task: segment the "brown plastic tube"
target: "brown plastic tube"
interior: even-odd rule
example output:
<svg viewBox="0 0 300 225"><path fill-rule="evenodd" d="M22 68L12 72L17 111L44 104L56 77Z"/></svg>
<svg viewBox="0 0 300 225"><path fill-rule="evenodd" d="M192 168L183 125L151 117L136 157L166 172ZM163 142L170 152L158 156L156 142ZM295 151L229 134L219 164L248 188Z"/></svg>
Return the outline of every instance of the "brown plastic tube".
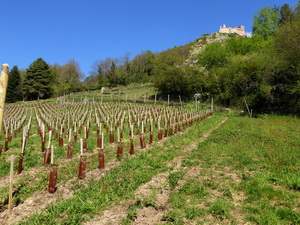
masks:
<svg viewBox="0 0 300 225"><path fill-rule="evenodd" d="M42 140L41 143L41 152L44 152L45 150L45 140Z"/></svg>
<svg viewBox="0 0 300 225"><path fill-rule="evenodd" d="M129 154L132 155L135 153L134 150L134 145L133 140L131 137L130 142Z"/></svg>
<svg viewBox="0 0 300 225"><path fill-rule="evenodd" d="M122 158L123 154L123 147L122 143L119 143L117 147L117 158L120 159Z"/></svg>
<svg viewBox="0 0 300 225"><path fill-rule="evenodd" d="M140 145L141 149L144 149L146 147L144 135L142 133L140 136Z"/></svg>
<svg viewBox="0 0 300 225"><path fill-rule="evenodd" d="M83 139L83 151L85 154L88 150L87 140L85 139Z"/></svg>
<svg viewBox="0 0 300 225"><path fill-rule="evenodd" d="M63 137L59 136L59 146L62 147L63 147L64 143L64 141Z"/></svg>
<svg viewBox="0 0 300 225"><path fill-rule="evenodd" d="M153 142L153 134L154 133L150 132L149 137L149 144L151 145Z"/></svg>
<svg viewBox="0 0 300 225"><path fill-rule="evenodd" d="M71 159L73 155L73 147L72 143L69 143L67 147L67 159Z"/></svg>
<svg viewBox="0 0 300 225"><path fill-rule="evenodd" d="M80 159L78 174L78 178L80 179L84 179L86 176L86 158L82 155L81 154Z"/></svg>
<svg viewBox="0 0 300 225"><path fill-rule="evenodd" d="M111 131L109 135L109 140L110 144L114 143L114 135Z"/></svg>
<svg viewBox="0 0 300 225"><path fill-rule="evenodd" d="M49 148L47 148L44 153L44 164L50 164L51 156L51 149Z"/></svg>
<svg viewBox="0 0 300 225"><path fill-rule="evenodd" d="M8 143L8 138L5 138L5 142L4 149L5 152L9 150Z"/></svg>
<svg viewBox="0 0 300 225"><path fill-rule="evenodd" d="M48 191L50 193L55 193L57 189L56 185L57 183L57 175L58 177L57 166L55 165L51 165L49 175Z"/></svg>
<svg viewBox="0 0 300 225"><path fill-rule="evenodd" d="M22 153L20 153L19 158L18 164L18 168L17 173L20 174L21 174L24 168L23 165L23 161L24 157Z"/></svg>
<svg viewBox="0 0 300 225"><path fill-rule="evenodd" d="M103 149L99 148L98 152L99 150L98 157L98 168L100 169L104 169L105 167L105 158Z"/></svg>

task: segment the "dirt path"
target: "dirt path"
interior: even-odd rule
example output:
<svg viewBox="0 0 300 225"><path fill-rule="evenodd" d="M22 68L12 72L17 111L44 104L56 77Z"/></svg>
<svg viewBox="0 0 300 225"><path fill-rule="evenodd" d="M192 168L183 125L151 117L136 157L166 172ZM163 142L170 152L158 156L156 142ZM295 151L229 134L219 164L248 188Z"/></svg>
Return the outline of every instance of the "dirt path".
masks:
<svg viewBox="0 0 300 225"><path fill-rule="evenodd" d="M167 208L168 201L171 190L168 184L168 178L170 171L168 172L161 173L155 176L147 183L141 186L136 190L135 195L136 200L131 200L114 206L106 210L100 215L96 217L90 221L86 222L85 225L100 225L113 224L115 225L120 224L126 218L128 209L132 204L132 202L142 202L147 201L147 198L151 198L151 195L155 195L154 199L152 199L155 203L155 207L148 207L142 203L136 213L136 216L133 222L134 225L147 225L158 224L160 223ZM228 118L226 118L213 128L212 128L201 136L198 140L184 147L184 148L180 155L171 161L168 165L172 171L178 170L181 166L183 159L193 150L201 143L205 141L209 137L213 131L217 130L220 126L226 122Z"/></svg>

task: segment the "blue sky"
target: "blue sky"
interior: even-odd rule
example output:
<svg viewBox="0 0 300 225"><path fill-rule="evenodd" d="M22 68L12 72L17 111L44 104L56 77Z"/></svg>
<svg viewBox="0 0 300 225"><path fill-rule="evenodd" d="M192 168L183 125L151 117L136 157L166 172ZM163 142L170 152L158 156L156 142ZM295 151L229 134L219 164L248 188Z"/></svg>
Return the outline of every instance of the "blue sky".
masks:
<svg viewBox="0 0 300 225"><path fill-rule="evenodd" d="M0 50L0 63L6 62L11 65L17 65L21 68L25 68L34 60L39 57L43 58L49 63L64 63L73 58L79 63L83 72L87 75L91 70L94 63L106 57L121 57L128 53L131 57L145 50L159 51L192 41L205 33L215 32L221 24L236 25L244 24L249 32L254 16L261 7L279 5L285 3L296 4L297 0L203 0L77 0L0 0L1 8L0 19L1 23Z"/></svg>

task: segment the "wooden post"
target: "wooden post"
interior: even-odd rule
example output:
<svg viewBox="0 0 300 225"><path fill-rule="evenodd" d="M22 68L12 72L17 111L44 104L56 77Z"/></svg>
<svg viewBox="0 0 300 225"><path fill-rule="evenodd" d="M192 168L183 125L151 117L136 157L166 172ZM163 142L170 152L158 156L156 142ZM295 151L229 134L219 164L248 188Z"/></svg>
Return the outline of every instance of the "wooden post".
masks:
<svg viewBox="0 0 300 225"><path fill-rule="evenodd" d="M170 97L168 93L168 107L170 102Z"/></svg>
<svg viewBox="0 0 300 225"><path fill-rule="evenodd" d="M13 206L13 182L14 166L14 162L15 158L16 157L12 156L9 158L10 164L10 171L9 188L9 197L8 206L9 214L11 213Z"/></svg>
<svg viewBox="0 0 300 225"><path fill-rule="evenodd" d="M252 117L252 109L251 112L247 102L245 98L244 99L244 100L246 107L247 110L250 118Z"/></svg>
<svg viewBox="0 0 300 225"><path fill-rule="evenodd" d="M215 111L214 110L214 100L212 96L211 101L211 112Z"/></svg>
<svg viewBox="0 0 300 225"><path fill-rule="evenodd" d="M155 92L155 99L154 104L156 104L157 98L157 94Z"/></svg>
<svg viewBox="0 0 300 225"><path fill-rule="evenodd" d="M182 107L182 103L181 96L179 94L179 99L181 107Z"/></svg>
<svg viewBox="0 0 300 225"><path fill-rule="evenodd" d="M8 81L9 65L7 64L2 64L2 69L0 79L0 133L2 129L2 125L4 109L6 94Z"/></svg>

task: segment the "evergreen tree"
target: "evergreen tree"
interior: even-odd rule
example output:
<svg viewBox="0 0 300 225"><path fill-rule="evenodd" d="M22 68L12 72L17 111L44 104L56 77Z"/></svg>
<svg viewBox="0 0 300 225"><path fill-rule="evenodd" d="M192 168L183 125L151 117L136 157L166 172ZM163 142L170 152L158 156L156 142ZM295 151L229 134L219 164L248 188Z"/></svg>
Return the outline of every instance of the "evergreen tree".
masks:
<svg viewBox="0 0 300 225"><path fill-rule="evenodd" d="M11 70L9 74L9 78L8 82L7 93L6 101L9 102L14 102L22 100L21 84L21 80L20 73L17 66L14 66Z"/></svg>
<svg viewBox="0 0 300 225"><path fill-rule="evenodd" d="M112 62L110 69L109 76L109 82L111 86L115 86L117 81L116 72L116 68L117 70L115 62Z"/></svg>
<svg viewBox="0 0 300 225"><path fill-rule="evenodd" d="M44 99L51 97L52 93L52 91L51 84L53 80L53 76L48 65L42 58L38 58L37 60L33 62L27 70L26 72L25 79L23 85L23 89L24 95L27 100L33 100L41 98Z"/></svg>
<svg viewBox="0 0 300 225"><path fill-rule="evenodd" d="M283 23L291 22L293 18L293 12L289 5L288 4L284 4L280 9L280 24L285 24Z"/></svg>

